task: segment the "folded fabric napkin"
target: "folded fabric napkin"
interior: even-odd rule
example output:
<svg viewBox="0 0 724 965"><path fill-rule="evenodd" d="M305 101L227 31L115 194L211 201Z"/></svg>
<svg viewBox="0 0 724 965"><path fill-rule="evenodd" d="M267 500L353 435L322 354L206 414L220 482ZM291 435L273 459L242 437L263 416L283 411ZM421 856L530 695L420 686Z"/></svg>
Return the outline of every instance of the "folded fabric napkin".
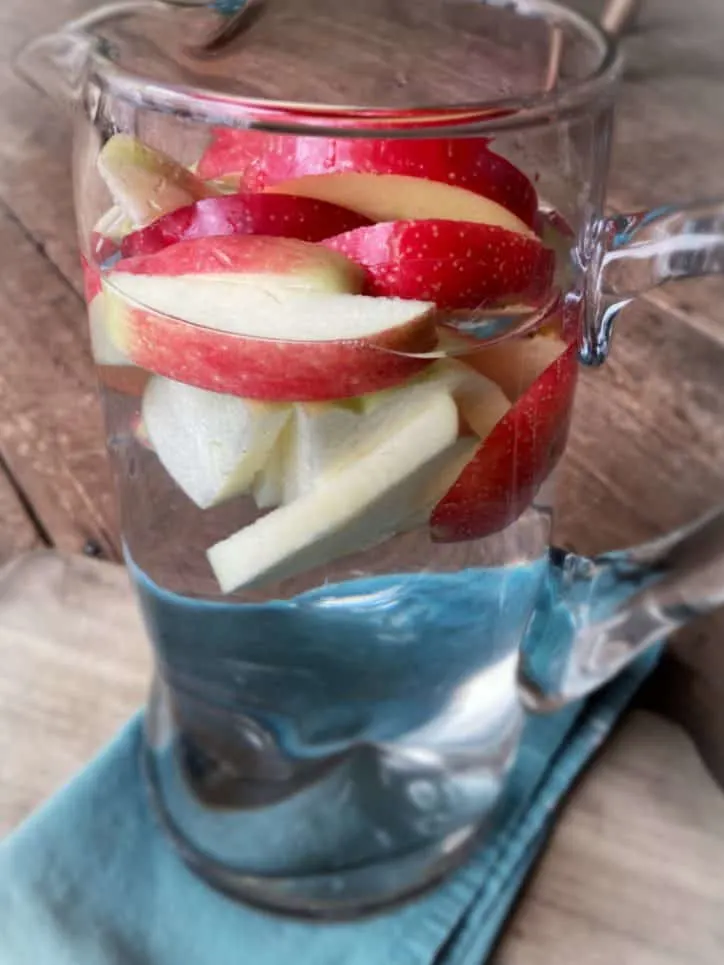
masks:
<svg viewBox="0 0 724 965"><path fill-rule="evenodd" d="M464 867L433 892L390 913L352 923L318 924L282 919L238 904L209 888L184 866L150 814L140 772L141 718L134 718L98 758L0 845L0 965L290 965L480 965L488 955L527 872L542 847L561 799L606 736L657 658L654 651L589 700L551 716L530 718L496 828Z"/></svg>

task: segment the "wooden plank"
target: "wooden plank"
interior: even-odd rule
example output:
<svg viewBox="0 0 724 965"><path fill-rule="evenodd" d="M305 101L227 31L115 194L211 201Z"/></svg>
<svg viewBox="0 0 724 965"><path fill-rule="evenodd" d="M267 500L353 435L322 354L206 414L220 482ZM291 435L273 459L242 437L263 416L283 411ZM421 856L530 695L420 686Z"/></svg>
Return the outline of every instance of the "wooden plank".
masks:
<svg viewBox="0 0 724 965"><path fill-rule="evenodd" d="M117 526L101 427L93 371L84 330L82 300L44 257L13 218L0 210L0 246L5 260L0 279L0 349L4 363L0 367L0 454L55 546L80 552L90 539L108 558L117 556Z"/></svg>
<svg viewBox="0 0 724 965"><path fill-rule="evenodd" d="M544 858L493 961L504 965L719 965L724 935L721 907L724 900L724 802L687 739L671 724L638 712L624 727L571 798ZM86 761L143 699L149 672L149 654L123 569L109 564L47 552L23 558L0 577L0 660L6 671L0 678L0 834L11 827Z"/></svg>
<svg viewBox="0 0 724 965"><path fill-rule="evenodd" d="M25 558L9 566L0 577L0 660L3 666L0 684L0 837L88 760L145 698L149 675L149 655L123 568L79 558L63 558L48 550Z"/></svg>
<svg viewBox="0 0 724 965"><path fill-rule="evenodd" d="M71 177L72 135L70 116L15 74L13 60L16 53L29 40L97 6L86 0L60 0L51 4L36 0L7 0L0 11L0 168L0 198L22 224L39 247L78 291L82 290L78 258Z"/></svg>
<svg viewBox="0 0 724 965"><path fill-rule="evenodd" d="M720 913L724 896L724 878L720 870L724 855L724 800L680 729L639 711L626 722L573 795L532 882L493 960L496 965L662 965L719 965L724 941L724 919Z"/></svg>
<svg viewBox="0 0 724 965"><path fill-rule="evenodd" d="M0 566L6 563L16 556L26 551L44 546L43 534L39 530L23 502L5 468L0 466Z"/></svg>

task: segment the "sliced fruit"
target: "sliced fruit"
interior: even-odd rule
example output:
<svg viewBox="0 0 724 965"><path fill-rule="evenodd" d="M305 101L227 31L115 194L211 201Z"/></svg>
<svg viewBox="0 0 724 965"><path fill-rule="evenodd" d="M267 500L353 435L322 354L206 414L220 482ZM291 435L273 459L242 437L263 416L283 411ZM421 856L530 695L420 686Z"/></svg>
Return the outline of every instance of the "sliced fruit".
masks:
<svg viewBox="0 0 724 965"><path fill-rule="evenodd" d="M284 477L286 461L286 454L293 426L294 416L292 411L289 421L283 429L265 463L253 481L251 492L258 508L262 510L275 508L283 503L284 495Z"/></svg>
<svg viewBox="0 0 724 965"><path fill-rule="evenodd" d="M91 301L88 306L88 316L93 358L97 365L110 366L132 366L133 364L127 356L119 350L111 338L107 326L104 295L101 291Z"/></svg>
<svg viewBox="0 0 724 965"><path fill-rule="evenodd" d="M126 278L140 279L138 275L114 280L115 290L108 289L110 333L117 347L141 367L191 385L250 398L281 401L319 401L356 396L398 384L427 367L431 359L405 353L425 353L434 346L434 306L429 303L339 295L282 291L278 294L239 288L198 292L190 305L185 298L185 286L166 285L141 291ZM155 304L153 309L138 307L138 301Z"/></svg>
<svg viewBox="0 0 724 965"><path fill-rule="evenodd" d="M196 505L203 509L216 505L247 491L272 450L290 414L290 407L252 401L207 391L156 376L149 383L143 397L142 420L151 446L173 480Z"/></svg>
<svg viewBox="0 0 724 965"><path fill-rule="evenodd" d="M532 335L499 343L465 357L464 361L478 372L497 383L511 401L519 399L536 381L566 350L566 343L555 335Z"/></svg>
<svg viewBox="0 0 724 965"><path fill-rule="evenodd" d="M480 439L485 439L510 409L510 402L502 390L495 382L458 361L451 359L436 361L425 373L424 378L442 386L447 386L458 406L464 429L470 430Z"/></svg>
<svg viewBox="0 0 724 965"><path fill-rule="evenodd" d="M84 294L86 305L90 306L94 299L102 290L101 274L99 269L93 265L81 254L81 266L83 278Z"/></svg>
<svg viewBox="0 0 724 965"><path fill-rule="evenodd" d="M284 182L268 189L270 193L290 194L325 201L349 208L376 222L434 219L483 223L503 227L530 237L535 237L534 233L520 218L498 203L464 188L412 176L350 173L339 173L302 177Z"/></svg>
<svg viewBox="0 0 724 965"><path fill-rule="evenodd" d="M219 189L204 183L201 179L167 155L148 146L130 135L119 133L110 138L98 156L98 169L115 202L132 224L137 227L147 224L159 216L200 199L217 194Z"/></svg>
<svg viewBox="0 0 724 965"><path fill-rule="evenodd" d="M81 262L92 352L93 358L99 369L98 375L102 384L107 388L130 395L141 395L149 378L148 373L135 366L127 356L119 350L111 338L108 329L106 315L106 304L102 289L101 273L96 267L91 265L85 257L81 255Z"/></svg>
<svg viewBox="0 0 724 965"><path fill-rule="evenodd" d="M576 344L571 344L562 356L552 363L516 403L483 443L446 496L434 510L431 521L433 539L439 542L454 542L485 537L501 530L516 520L532 502L538 489L555 466L563 452L567 438L577 374Z"/></svg>
<svg viewBox="0 0 724 965"><path fill-rule="evenodd" d="M376 431L378 423L366 414L360 401L352 400L348 402L304 403L296 405L283 462L282 502L287 503L310 491L320 477L333 466L342 462L360 445L360 440ZM390 391L391 396L403 395L405 389Z"/></svg>
<svg viewBox="0 0 724 965"><path fill-rule="evenodd" d="M442 360L433 363L421 377L399 387L349 400L323 403L301 403L294 406L294 416L285 430L282 444L275 449L274 457L265 467L259 478L258 505L263 508L290 502L309 492L324 474L353 458L359 451L372 448L388 431L388 427L411 403L411 394L440 390L452 394L460 413L464 434L484 438L511 406L497 385L464 365L453 361Z"/></svg>
<svg viewBox="0 0 724 965"><path fill-rule="evenodd" d="M334 251L288 239L234 236L181 242L156 254L125 260L104 276L104 293L107 301L109 330L116 347L141 367L187 384L249 398L283 401L325 400L355 396L392 386L423 370L432 360L417 356L435 347L434 305L426 302L337 294L341 289L353 290L361 284L360 270Z"/></svg>
<svg viewBox="0 0 724 965"><path fill-rule="evenodd" d="M348 172L366 174L406 175L456 185L495 201L515 214L528 226L533 225L537 207L537 192L527 177L509 161L490 150L486 138L433 138L419 139L365 138L326 138L314 136L297 136L218 128L198 165L199 176L210 179L224 178L247 190L260 190L300 176Z"/></svg>
<svg viewBox="0 0 724 965"><path fill-rule="evenodd" d="M447 392L437 389L424 393L411 393L408 404L387 427L378 444L351 455L343 465L321 476L309 492L287 505L283 506L209 549L207 556L223 593L264 581L283 579L363 549L405 528L413 517L426 514L472 450L469 440L458 440L458 413L454 402Z"/></svg>
<svg viewBox="0 0 724 965"><path fill-rule="evenodd" d="M94 265L102 265L119 254L119 245L124 236L133 231L134 225L124 214L118 206L114 205L99 219L90 234L89 246L90 260Z"/></svg>
<svg viewBox="0 0 724 965"><path fill-rule="evenodd" d="M172 212L160 218L147 227L124 237L120 250L124 257L153 253L179 241L211 236L244 235L260 235L291 238L309 242L317 242L335 235L369 224L369 219L357 213L327 202L278 194L234 194L223 197L207 198Z"/></svg>
<svg viewBox="0 0 724 965"><path fill-rule="evenodd" d="M343 256L320 246L292 239L257 236L232 235L225 237L205 237L179 242L152 254L140 255L120 261L108 277L117 279L121 275L138 277L139 290L153 290L155 283L147 279L185 279L191 296L195 288L204 300L208 286L242 287L263 293L279 290L315 291L352 293L360 291L363 283L363 271Z"/></svg>
<svg viewBox="0 0 724 965"><path fill-rule="evenodd" d="M505 297L528 295L535 298L550 286L553 273L553 255L535 238L488 224L436 219L432 220L385 222L357 229L324 241L325 246L343 254L366 270L366 294L433 300L440 309L481 308Z"/></svg>

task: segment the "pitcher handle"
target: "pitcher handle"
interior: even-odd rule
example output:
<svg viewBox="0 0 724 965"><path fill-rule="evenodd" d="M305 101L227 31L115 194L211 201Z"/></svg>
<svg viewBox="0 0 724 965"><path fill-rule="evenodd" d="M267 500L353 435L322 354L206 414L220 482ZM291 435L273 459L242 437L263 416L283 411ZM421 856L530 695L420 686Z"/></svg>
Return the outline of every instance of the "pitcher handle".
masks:
<svg viewBox="0 0 724 965"><path fill-rule="evenodd" d="M712 612L724 604L724 507L713 511L694 524L648 544L589 560L553 549L549 579L521 653L519 683L523 702L534 711L549 711L586 695L609 680L634 659L695 617ZM635 297L671 280L724 273L724 199L601 219L577 254L586 280L587 311L579 357L587 365L600 365L608 356L616 317Z"/></svg>

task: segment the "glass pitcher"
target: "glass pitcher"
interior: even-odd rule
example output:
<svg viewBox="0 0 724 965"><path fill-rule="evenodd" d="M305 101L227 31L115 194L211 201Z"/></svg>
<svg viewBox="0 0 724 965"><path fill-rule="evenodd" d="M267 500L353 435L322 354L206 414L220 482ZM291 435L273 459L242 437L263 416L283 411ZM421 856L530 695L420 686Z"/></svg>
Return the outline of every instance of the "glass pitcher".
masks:
<svg viewBox="0 0 724 965"><path fill-rule="evenodd" d="M557 465L565 447L579 366L605 362L616 316L636 295L670 279L722 271L722 206L701 204L609 219L602 211L613 115L621 68L615 43L593 23L550 0L366 0L365 5L323 0L266 0L213 5L143 0L106 6L27 47L18 61L24 75L74 109L76 206L91 333L121 514L125 553L156 657L156 675L146 716L145 767L153 805L187 862L217 888L267 907L316 916L360 913L417 892L457 865L485 831L519 748L524 717L582 698L687 619L724 603L724 512L662 541L590 561L553 549Z"/></svg>

